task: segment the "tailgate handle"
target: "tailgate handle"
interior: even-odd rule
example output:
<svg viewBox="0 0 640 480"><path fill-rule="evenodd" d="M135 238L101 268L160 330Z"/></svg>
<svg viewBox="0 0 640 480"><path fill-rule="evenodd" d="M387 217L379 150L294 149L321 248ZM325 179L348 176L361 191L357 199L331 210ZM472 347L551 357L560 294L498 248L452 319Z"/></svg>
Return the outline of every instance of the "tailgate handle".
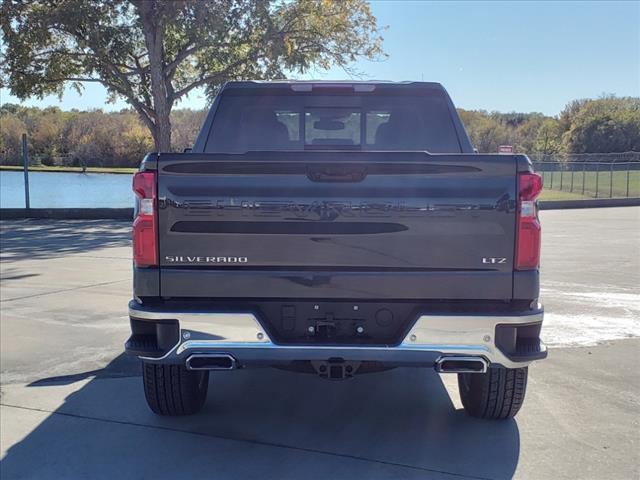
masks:
<svg viewBox="0 0 640 480"><path fill-rule="evenodd" d="M366 168L342 167L307 167L307 177L314 182L361 182L366 176Z"/></svg>

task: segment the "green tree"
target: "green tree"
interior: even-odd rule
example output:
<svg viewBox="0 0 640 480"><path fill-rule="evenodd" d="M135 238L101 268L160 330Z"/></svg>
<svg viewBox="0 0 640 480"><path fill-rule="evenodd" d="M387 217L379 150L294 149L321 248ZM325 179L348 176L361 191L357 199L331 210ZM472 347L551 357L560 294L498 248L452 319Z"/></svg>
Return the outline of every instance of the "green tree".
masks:
<svg viewBox="0 0 640 480"><path fill-rule="evenodd" d="M512 132L513 144L518 152L532 153L536 151L535 138L536 140L537 133L545 119L545 117L541 114L534 113L532 114L520 114L522 119L522 120L512 127Z"/></svg>
<svg viewBox="0 0 640 480"><path fill-rule="evenodd" d="M474 147L481 153L497 153L499 145L512 144L513 135L505 124L501 122L496 114L489 114L485 111L467 111L459 108L459 114Z"/></svg>
<svg viewBox="0 0 640 480"><path fill-rule="evenodd" d="M38 163L43 163L49 165L53 164L54 157L60 154L59 146L60 146L64 126L65 114L57 108L48 108L33 117L32 127L29 133L29 143L34 156Z"/></svg>
<svg viewBox="0 0 640 480"><path fill-rule="evenodd" d="M533 151L547 155L559 153L561 149L561 126L559 120L552 118L546 118L541 124L537 130L534 142Z"/></svg>
<svg viewBox="0 0 640 480"><path fill-rule="evenodd" d="M568 103L560 114L559 119L559 125L562 132L568 131L571 127L577 114L584 106L584 105L590 101L589 99L576 99L578 100L573 100Z"/></svg>
<svg viewBox="0 0 640 480"><path fill-rule="evenodd" d="M3 112L0 118L0 152L3 164L17 165L21 164L21 138L23 133L27 133L27 129L24 123L15 113Z"/></svg>
<svg viewBox="0 0 640 480"><path fill-rule="evenodd" d="M175 103L197 87L205 87L209 95L213 95L221 84L230 79L262 79L281 78L292 72L304 72L315 66L322 68L338 65L346 68L359 57L374 59L383 55L379 27L365 0L91 0L73 0L23 1L3 0L1 24L6 50L2 70L2 82L19 98L57 93L61 95L69 82L80 91L84 82L98 82L104 85L113 97L123 97L136 111L153 136L156 149L167 152L171 146L170 113Z"/></svg>
<svg viewBox="0 0 640 480"><path fill-rule="evenodd" d="M172 144L175 151L182 151L186 148L192 147L203 123L207 112L206 110L177 109L172 112L171 118L173 129Z"/></svg>
<svg viewBox="0 0 640 480"><path fill-rule="evenodd" d="M640 151L640 98L607 96L596 100L582 100L578 109L574 109L573 104L569 104L571 119L571 123L562 138L564 150L569 153L602 153L636 151Z"/></svg>

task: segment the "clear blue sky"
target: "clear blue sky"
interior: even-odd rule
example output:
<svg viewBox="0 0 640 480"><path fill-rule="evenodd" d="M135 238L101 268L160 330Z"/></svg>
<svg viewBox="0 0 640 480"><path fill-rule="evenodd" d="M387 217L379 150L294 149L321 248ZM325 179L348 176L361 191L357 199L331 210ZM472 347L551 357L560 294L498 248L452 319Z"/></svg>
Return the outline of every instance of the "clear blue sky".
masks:
<svg viewBox="0 0 640 480"><path fill-rule="evenodd" d="M384 46L389 58L382 62L359 61L355 67L370 79L438 81L445 85L457 106L464 108L522 112L537 111L552 115L558 114L567 102L575 98L596 97L604 93L640 96L640 2L464 2L390 1L374 0L371 6L381 25L387 25ZM70 89L61 102L55 97L27 100L26 105L57 105L64 109L101 108L111 110L125 107L124 101L107 105L105 90L98 85L88 84L84 95L79 96ZM314 72L306 78L342 79L348 78L342 70L336 69L327 72ZM206 102L201 94L196 93L176 107L203 108ZM20 103L3 90L1 102Z"/></svg>

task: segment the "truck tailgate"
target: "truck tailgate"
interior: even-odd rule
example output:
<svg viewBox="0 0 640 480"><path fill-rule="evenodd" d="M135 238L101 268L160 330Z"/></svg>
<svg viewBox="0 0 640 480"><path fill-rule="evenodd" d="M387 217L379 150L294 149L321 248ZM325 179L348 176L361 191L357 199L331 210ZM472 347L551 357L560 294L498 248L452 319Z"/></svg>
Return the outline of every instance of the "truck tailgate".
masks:
<svg viewBox="0 0 640 480"><path fill-rule="evenodd" d="M433 288L410 289L410 297L441 298L456 297L457 288L439 289L437 284L458 283L468 291L460 292L461 298L512 298L517 157L493 155L431 155L418 152L304 152L254 152L247 154L160 154L158 161L160 287L162 296L255 296L261 278L305 276L305 272L356 275L364 285L371 276L388 278L387 297L405 297L406 286L392 284L394 277L433 284ZM302 293L272 284L264 281L264 296L285 297ZM338 287L330 291L318 284L317 295L348 296ZM491 278L491 289L484 289L482 284ZM468 288L477 288L477 293L471 297ZM253 287L243 294L239 289ZM211 285L222 280L226 285ZM191 288L183 288L186 280Z"/></svg>

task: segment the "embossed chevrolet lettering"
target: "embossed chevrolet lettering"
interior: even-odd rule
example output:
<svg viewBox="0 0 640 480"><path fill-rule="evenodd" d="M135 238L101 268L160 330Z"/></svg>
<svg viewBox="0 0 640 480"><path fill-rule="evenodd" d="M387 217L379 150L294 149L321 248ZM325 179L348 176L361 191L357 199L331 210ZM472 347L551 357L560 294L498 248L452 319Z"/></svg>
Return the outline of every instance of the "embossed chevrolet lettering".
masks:
<svg viewBox="0 0 640 480"><path fill-rule="evenodd" d="M331 221L341 218L375 217L380 218L397 216L409 218L414 217L447 215L451 212L466 210L478 210L483 207L479 204L462 203L458 204L436 204L423 200L383 202L349 201L315 201L308 203L292 201L265 201L257 202L249 200L228 198L215 200L187 200L180 202L173 200L168 203L176 207L188 209L189 213L194 213L200 216L207 214L221 216L227 213L239 212L244 218L255 217L275 217L288 214L298 219L316 219L324 221Z"/></svg>

